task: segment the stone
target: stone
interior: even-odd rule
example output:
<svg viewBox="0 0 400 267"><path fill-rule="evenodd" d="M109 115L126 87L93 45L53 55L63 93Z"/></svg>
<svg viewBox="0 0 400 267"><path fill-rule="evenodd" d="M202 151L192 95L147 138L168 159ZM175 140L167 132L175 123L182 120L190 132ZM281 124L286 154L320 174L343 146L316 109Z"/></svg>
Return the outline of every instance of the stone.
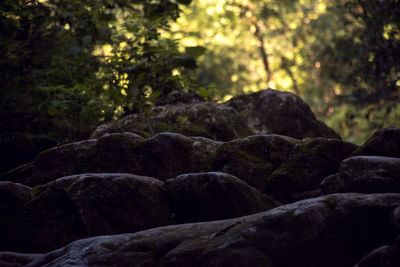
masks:
<svg viewBox="0 0 400 267"><path fill-rule="evenodd" d="M302 99L291 93L268 89L255 93L234 97L226 103L199 102L162 105L155 106L146 111L129 115L117 121L109 122L99 126L92 134L92 138L98 138L107 133L132 132L148 138L162 132L174 132L189 136L200 136L219 141L228 141L256 134L279 134L301 139L306 138L324 137L341 139L339 135L321 121L317 120L310 108Z"/></svg>
<svg viewBox="0 0 400 267"><path fill-rule="evenodd" d="M165 180L165 186L168 193L172 209L176 215L176 219L178 223L209 221L225 219L238 217L268 210L277 206L276 202L236 177L225 173L217 172L207 172L203 173L199 173L183 174L173 179Z"/></svg>
<svg viewBox="0 0 400 267"><path fill-rule="evenodd" d="M31 193L31 188L22 184L14 183L8 181L0 182L0 250L13 250L25 242L24 236L20 234L19 227L19 223L23 218L22 211L23 213L24 206L31 198L30 191ZM1 258L0 261L1 264Z"/></svg>
<svg viewBox="0 0 400 267"><path fill-rule="evenodd" d="M378 248L372 251L361 259L359 263L353 267L396 267L400 266L400 235L393 245L385 245Z"/></svg>
<svg viewBox="0 0 400 267"><path fill-rule="evenodd" d="M341 192L381 193L388 192L400 192L400 158L385 157L379 156L355 156L346 159L341 162L338 175L326 178L322 181L321 186L323 193L326 194Z"/></svg>
<svg viewBox="0 0 400 267"><path fill-rule="evenodd" d="M162 182L153 178L126 174L82 174L61 178L42 186L35 187L30 194L32 198L29 202L25 203L20 210L19 217L15 217L14 224L8 221L2 221L0 225L13 231L5 232L0 242L3 249L21 252L45 252L63 246L72 241L85 237L100 235L133 232L174 223L165 195ZM4 243L17 237L19 242Z"/></svg>
<svg viewBox="0 0 400 267"><path fill-rule="evenodd" d="M98 139L92 139L68 144L50 149L40 153L34 162L30 176L22 177L14 173L9 173L7 177L14 182L19 182L31 186L45 184L58 178L70 175L85 173L130 173L139 175L150 176L162 180L173 178L180 174L194 172L198 171L192 168L205 168L213 164L207 153L211 153L208 149L218 144L211 145L212 141L204 141L208 139L191 139L179 134L171 133L162 133L147 139L139 138L135 135L130 133L115 133L113 134L107 134ZM204 148L195 150L193 145L198 142L195 146L202 146ZM204 151L204 156L198 155Z"/></svg>
<svg viewBox="0 0 400 267"><path fill-rule="evenodd" d="M145 137L149 137L162 132L173 132L182 134L188 136L200 136L216 140L225 141L254 134L239 114L233 108L215 103L207 102L201 102L199 103L180 103L173 105L156 106L146 112L132 114L120 120L107 123L99 126L92 134L92 138L98 138L106 133L121 132L132 132Z"/></svg>
<svg viewBox="0 0 400 267"><path fill-rule="evenodd" d="M361 146L354 152L353 156L362 156L360 155L369 156L378 156L395 157L400 158L400 128L384 128L374 133L372 137L371 137Z"/></svg>
<svg viewBox="0 0 400 267"><path fill-rule="evenodd" d="M321 267L353 266L364 255L381 244L389 243L396 230L389 222L389 217L392 210L400 204L400 194L367 194L348 193L324 196L305 200L275 208L271 210L239 218L219 221L176 225L152 229L131 234L93 237L76 241L62 248L45 254L26 265L27 267L50 266L200 266L270 266L288 267L296 266Z"/></svg>
<svg viewBox="0 0 400 267"><path fill-rule="evenodd" d="M319 138L305 140L300 144L296 148L291 154L290 158L282 164L266 179L261 187L260 191L282 202L286 203L320 195L320 184L325 177L338 172L339 166L341 161L349 156L357 147L356 145L343 141L335 139L328 139L319 137Z"/></svg>
<svg viewBox="0 0 400 267"><path fill-rule="evenodd" d="M270 134L268 133L278 134L300 139L307 138L323 137L340 139L340 136L332 129L327 126L321 121L317 120L310 108L301 98L291 93L270 89L266 89L252 94L237 96L228 101L226 105L233 108L243 115L246 120L248 125L253 129L255 133L259 133Z"/></svg>
<svg viewBox="0 0 400 267"><path fill-rule="evenodd" d="M42 255L40 254L24 254L12 252L0 252L0 266L5 267L18 267L23 266L28 263Z"/></svg>
<svg viewBox="0 0 400 267"><path fill-rule="evenodd" d="M232 174L245 181L250 185L258 189L260 189L268 176L284 162L288 160L291 153L297 144L301 143L301 141L293 138L274 134L261 134L248 137L227 142L219 146L216 152L215 170Z"/></svg>

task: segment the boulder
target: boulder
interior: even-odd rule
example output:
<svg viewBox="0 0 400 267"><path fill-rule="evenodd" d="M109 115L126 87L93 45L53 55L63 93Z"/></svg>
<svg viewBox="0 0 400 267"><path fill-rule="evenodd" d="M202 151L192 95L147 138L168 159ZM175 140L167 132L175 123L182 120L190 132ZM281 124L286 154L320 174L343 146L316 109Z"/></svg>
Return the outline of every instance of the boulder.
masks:
<svg viewBox="0 0 400 267"><path fill-rule="evenodd" d="M174 105L168 105L156 106L146 111L129 115L122 119L101 125L92 133L92 138L98 138L107 133L132 132L148 138L162 132L174 132L189 136L200 136L221 141L227 141L257 134L279 134L297 138L308 138L323 137L340 139L339 135L333 130L317 119L307 104L300 97L288 92L282 92L271 89L267 89L256 93L234 97L226 103L199 102L189 103L178 103Z"/></svg>
<svg viewBox="0 0 400 267"><path fill-rule="evenodd" d="M215 103L205 102L199 103L181 103L174 105L157 106L145 112L132 114L120 120L107 123L99 126L92 134L92 138L98 138L106 133L125 132L133 132L145 137L149 137L162 132L173 132L182 134L188 136L201 136L216 140L226 141L254 134L242 118L233 108Z"/></svg>
<svg viewBox="0 0 400 267"><path fill-rule="evenodd" d="M354 152L353 156L362 156L360 155L369 156L377 156L396 157L400 158L400 128L384 128L374 133L372 137L371 137L361 146Z"/></svg>
<svg viewBox="0 0 400 267"><path fill-rule="evenodd" d="M400 266L400 236L397 237L392 245L384 245L372 251L362 258L358 264L353 267L396 267ZM400 228L400 205L391 213L391 220L392 224L398 228Z"/></svg>
<svg viewBox="0 0 400 267"><path fill-rule="evenodd" d="M163 182L153 178L126 174L83 174L61 178L42 186L35 187L30 194L32 199L23 206L13 218L12 224L9 217L0 222L1 226L10 230L2 233L1 248L8 250L22 252L43 252L55 249L80 238L97 235L133 232L158 226L167 225L174 223L163 189Z"/></svg>
<svg viewBox="0 0 400 267"><path fill-rule="evenodd" d="M168 193L172 209L176 215L176 219L178 223L209 221L233 218L268 210L277 206L276 202L236 177L225 173L217 172L207 172L205 173L199 173L183 174L173 179L165 180L165 186Z"/></svg>
<svg viewBox="0 0 400 267"><path fill-rule="evenodd" d="M154 177L161 180L173 178L180 174L201 171L209 171L213 163L213 155L219 143L205 138L189 138L179 134L167 133L162 133L147 139L140 138L131 133L115 133L105 135L98 139L94 139L68 144L50 149L40 153L34 162L31 176L19 176L14 173L10 173L0 179L8 179L14 182L19 182L31 186L47 183L61 177L81 173L129 173Z"/></svg>
<svg viewBox="0 0 400 267"><path fill-rule="evenodd" d="M216 154L215 168L216 170L232 174L245 181L250 185L258 189L260 189L268 176L284 162L288 160L290 155L297 144L301 144L301 141L293 138L274 134L262 134L248 137L227 142L218 147Z"/></svg>
<svg viewBox="0 0 400 267"><path fill-rule="evenodd" d="M340 139L340 136L332 129L327 126L321 121L317 120L310 108L301 98L291 93L279 91L271 89L261 91L246 95L238 96L234 97L225 104L233 108L243 115L246 120L248 125L253 129L255 133L271 133L289 136L295 138L308 138L323 137Z"/></svg>
<svg viewBox="0 0 400 267"><path fill-rule="evenodd" d="M374 250L362 258L359 263L353 267L396 267L400 266L400 235L396 241L393 245L385 245L378 248Z"/></svg>
<svg viewBox="0 0 400 267"><path fill-rule="evenodd" d="M15 227L23 218L23 212L24 206L31 198L30 191L31 193L31 188L27 186L19 184L6 181L4 182L0 182L0 244L0 250L12 250L25 242L25 237L22 235L20 233L19 227ZM1 264L1 258L0 261Z"/></svg>
<svg viewBox="0 0 400 267"><path fill-rule="evenodd" d="M0 266L5 267L18 267L23 266L28 263L41 256L41 254L26 254L11 252L0 252Z"/></svg>
<svg viewBox="0 0 400 267"><path fill-rule="evenodd" d="M351 266L357 263L362 256L381 244L389 243L396 230L389 222L390 213L400 202L400 194L368 194L346 193L326 196L305 200L275 208L265 212L229 220L177 225L147 230L138 233L95 237L76 241L63 248L48 253L30 262L26 267L47 266L194 266L287 266L328 267Z"/></svg>
<svg viewBox="0 0 400 267"><path fill-rule="evenodd" d="M323 193L326 194L341 192L381 193L388 192L400 192L400 158L396 158L377 156L354 156L341 161L339 174L327 177L322 181L321 186Z"/></svg>
<svg viewBox="0 0 400 267"><path fill-rule="evenodd" d="M304 140L304 142L298 145L291 155L289 159L279 166L264 182L260 190L266 194L270 195L279 201L286 203L320 195L320 184L325 177L338 172L340 162L351 154L357 147L356 145L343 141L335 139L328 139L319 137L311 140Z"/></svg>

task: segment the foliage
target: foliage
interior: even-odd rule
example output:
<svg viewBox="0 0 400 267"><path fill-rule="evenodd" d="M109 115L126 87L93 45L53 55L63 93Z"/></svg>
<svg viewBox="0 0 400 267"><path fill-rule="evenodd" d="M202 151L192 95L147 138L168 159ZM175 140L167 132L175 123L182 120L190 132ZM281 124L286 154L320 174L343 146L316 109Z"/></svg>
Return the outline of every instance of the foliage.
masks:
<svg viewBox="0 0 400 267"><path fill-rule="evenodd" d="M400 6L397 0L372 1L356 0L284 0L249 0L245 1L227 0L210 1L206 0L194 1L179 19L175 28L182 38L182 43L198 44L208 47L207 55L200 58L197 77L202 84L213 83L218 87L217 100L226 99L235 94L263 89L268 86L280 90L289 90L303 97L312 107L315 113L330 124L346 138L352 141L360 142L378 128L386 125L399 126L399 109L397 105L399 98L399 48Z"/></svg>
<svg viewBox="0 0 400 267"><path fill-rule="evenodd" d="M303 97L312 107L315 113L348 140L360 142L382 126L399 126L400 111L398 106L400 81L400 6L398 0L213 0L132 0L128 1L112 0L87 1L69 0L3 0L0 4L0 68L1 89L0 94L0 127L2 131L57 132L53 134L70 139L78 139L101 121L115 119L128 112L135 112L147 106L165 102L172 94L193 91L209 99L224 101L234 95L272 87L281 90L289 90Z"/></svg>
<svg viewBox="0 0 400 267"><path fill-rule="evenodd" d="M181 75L177 76L171 75L174 69L184 70L196 67L194 58L178 51L178 44L176 40L161 36L162 31L169 32L169 23L177 19L180 12L179 3L186 4L191 2L182 0L176 2L167 0L126 1L98 0L83 1L73 0L31 0L5 0L0 3L0 51L3 56L0 59L1 100L0 119L2 132L7 131L51 132L59 138L76 139L81 137L75 134L86 133L101 120L109 120L123 113L123 107L127 110L137 109L149 102L155 102L158 98L167 97L170 92L186 90L188 79Z"/></svg>

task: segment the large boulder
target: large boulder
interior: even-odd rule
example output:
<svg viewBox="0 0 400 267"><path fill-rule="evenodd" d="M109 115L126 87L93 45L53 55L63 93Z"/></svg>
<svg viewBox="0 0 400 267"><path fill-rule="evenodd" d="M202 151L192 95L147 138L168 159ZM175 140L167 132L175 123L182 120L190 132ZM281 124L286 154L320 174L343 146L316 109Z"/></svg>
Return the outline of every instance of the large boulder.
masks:
<svg viewBox="0 0 400 267"><path fill-rule="evenodd" d="M171 205L171 209L175 212L177 222L180 223L218 220L238 217L268 210L277 206L276 202L236 177L225 173L217 172L208 172L204 173L199 173L183 174L173 179L165 180L165 186L168 193Z"/></svg>
<svg viewBox="0 0 400 267"><path fill-rule="evenodd" d="M162 133L147 139L143 139L132 133L116 133L105 135L98 139L94 139L68 144L47 150L39 154L32 167L32 175L25 177L10 173L0 179L22 183L31 186L47 183L61 177L76 174L92 172L97 173L128 173L149 176L162 180L173 178L180 174L201 171L208 171L213 164L213 155L219 143L205 138L188 138L180 134Z"/></svg>
<svg viewBox="0 0 400 267"><path fill-rule="evenodd" d="M232 174L245 181L250 185L258 189L261 189L267 177L284 162L288 160L296 145L301 143L301 141L293 138L274 134L262 134L248 137L227 142L218 147L216 154L216 159L215 168L220 171Z"/></svg>
<svg viewBox="0 0 400 267"><path fill-rule="evenodd" d="M132 114L120 120L107 123L99 126L92 135L93 138L98 138L106 133L125 132L132 132L147 137L163 132L174 132L189 136L200 136L223 141L239 138L254 134L239 114L233 108L215 103L203 102L201 103L184 103L173 105L157 106L148 111L140 113Z"/></svg>
<svg viewBox="0 0 400 267"><path fill-rule="evenodd" d="M242 114L246 120L248 125L257 133L271 133L284 135L296 138L308 138L323 137L340 139L340 136L332 129L327 126L321 121L317 120L310 108L301 98L291 93L279 91L271 89L268 89L247 95L237 96L228 101L226 105L233 108Z"/></svg>
<svg viewBox="0 0 400 267"><path fill-rule="evenodd" d="M125 132L132 132L145 137L150 137L161 132L174 132L189 136L201 136L216 140L225 141L241 138L255 134L279 134L297 138L313 138L318 137L341 138L336 132L317 119L307 104L299 97L291 93L268 89L255 93L234 97L226 103L199 102L191 103L180 103L173 105L156 106L146 111L129 115L122 119L101 125L92 133L92 138L98 138L106 133Z"/></svg>
<svg viewBox="0 0 400 267"><path fill-rule="evenodd" d="M74 242L63 248L44 255L30 262L26 267L47 266L212 266L278 266L337 267L354 265L365 254L382 244L389 243L396 230L389 222L391 211L400 204L400 194L371 194L367 195L348 193L320 197L306 200L283 206L264 212L244 217L222 221L177 225L153 229L132 234L95 237Z"/></svg>
<svg viewBox="0 0 400 267"><path fill-rule="evenodd" d="M113 234L139 231L145 229L174 223L163 188L163 182L153 178L126 174L83 174L61 178L42 186L35 187L30 193L32 199L19 206L18 213L7 217L1 217L2 236L0 240L1 248L11 251L40 252L48 251L62 246L72 241L85 237L106 234ZM13 208L12 204L7 204L5 208Z"/></svg>
<svg viewBox="0 0 400 267"><path fill-rule="evenodd" d="M320 195L320 184L325 177L338 172L339 166L341 161L349 156L358 146L351 143L335 139L315 138L316 139L306 140L297 146L291 154L290 158L282 164L268 177L264 181L260 189L263 192L282 202L286 203Z"/></svg>
<svg viewBox="0 0 400 267"><path fill-rule="evenodd" d="M379 156L354 156L341 161L339 173L325 178L321 183L321 187L324 194L343 192L379 193L390 192L400 192L400 158L385 157Z"/></svg>
<svg viewBox="0 0 400 267"><path fill-rule="evenodd" d="M362 258L358 264L354 267L396 267L400 266L400 236L397 237L392 245L384 245L372 251ZM400 206L398 206L392 213L391 217L391 221L393 225L400 229Z"/></svg>
<svg viewBox="0 0 400 267"><path fill-rule="evenodd" d="M11 250L17 247L17 244L22 244L27 241L25 236L21 235L19 227L14 227L15 225L19 225L19 223L23 218L22 214L24 209L24 205L31 199L31 188L27 186L20 184L4 181L6 182L0 182L0 244L0 250Z"/></svg>
<svg viewBox="0 0 400 267"><path fill-rule="evenodd" d="M372 135L367 141L354 152L353 156L362 156L360 155L369 156L377 156L396 157L400 158L400 128L384 128L379 130Z"/></svg>

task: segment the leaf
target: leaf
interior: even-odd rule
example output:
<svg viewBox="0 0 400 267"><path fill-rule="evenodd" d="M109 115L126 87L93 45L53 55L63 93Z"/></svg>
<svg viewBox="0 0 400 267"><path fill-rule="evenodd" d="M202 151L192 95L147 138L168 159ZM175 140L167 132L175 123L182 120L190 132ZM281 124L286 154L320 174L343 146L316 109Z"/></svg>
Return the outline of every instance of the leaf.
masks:
<svg viewBox="0 0 400 267"><path fill-rule="evenodd" d="M174 62L176 66L181 66L186 68L193 69L197 68L197 64L195 59L193 57L189 56L175 56L174 58Z"/></svg>
<svg viewBox="0 0 400 267"><path fill-rule="evenodd" d="M177 0L177 2L181 4L188 5L193 1L191 0Z"/></svg>
<svg viewBox="0 0 400 267"><path fill-rule="evenodd" d="M197 58L205 53L208 50L205 47L201 46L195 46L191 47L186 47L185 50L187 54L195 58Z"/></svg>

